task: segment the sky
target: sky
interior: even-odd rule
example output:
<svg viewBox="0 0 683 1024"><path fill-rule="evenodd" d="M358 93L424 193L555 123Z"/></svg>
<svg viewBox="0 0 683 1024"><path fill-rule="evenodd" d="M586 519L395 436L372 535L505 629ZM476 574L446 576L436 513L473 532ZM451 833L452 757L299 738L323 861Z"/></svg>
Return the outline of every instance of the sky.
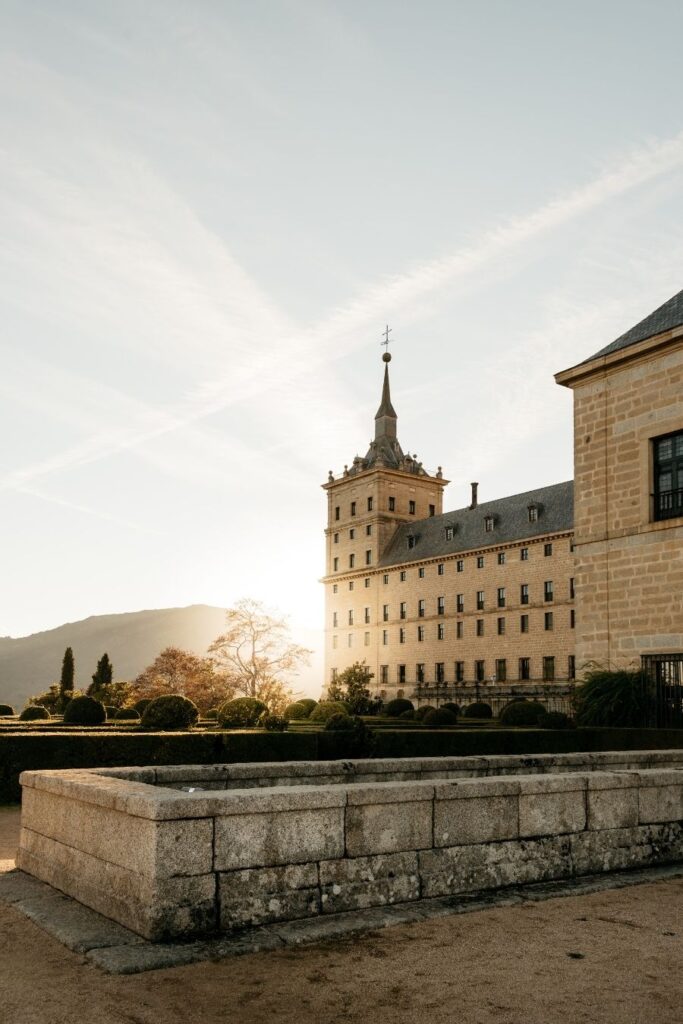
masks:
<svg viewBox="0 0 683 1024"><path fill-rule="evenodd" d="M321 483L367 449L382 386L381 335L387 322L392 328L392 394L402 446L450 479L445 509L467 505L470 480L479 480L482 502L572 477L572 397L552 376L607 344L683 287L683 6L676 0L515 0L345 0L0 0L0 574L0 635L22 636L95 614L202 603L227 607L246 595L289 617L294 633L322 626L325 506Z"/></svg>

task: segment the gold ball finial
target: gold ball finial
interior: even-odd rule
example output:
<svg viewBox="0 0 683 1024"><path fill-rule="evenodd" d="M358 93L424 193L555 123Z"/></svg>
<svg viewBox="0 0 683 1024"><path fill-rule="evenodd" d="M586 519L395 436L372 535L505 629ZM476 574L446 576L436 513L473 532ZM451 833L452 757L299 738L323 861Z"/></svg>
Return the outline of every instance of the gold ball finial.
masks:
<svg viewBox="0 0 683 1024"><path fill-rule="evenodd" d="M391 361L392 357L390 352L386 351L382 354L382 359L385 363L389 363Z"/></svg>

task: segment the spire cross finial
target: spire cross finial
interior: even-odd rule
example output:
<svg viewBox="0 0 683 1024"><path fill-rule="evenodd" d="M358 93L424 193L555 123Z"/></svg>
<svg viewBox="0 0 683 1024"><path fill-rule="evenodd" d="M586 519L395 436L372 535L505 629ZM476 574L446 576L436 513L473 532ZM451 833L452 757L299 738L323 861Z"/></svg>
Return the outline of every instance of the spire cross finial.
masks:
<svg viewBox="0 0 683 1024"><path fill-rule="evenodd" d="M389 335L392 331L387 324L383 333L384 340L381 344L382 347L385 347L386 352L388 352L388 347L390 342Z"/></svg>

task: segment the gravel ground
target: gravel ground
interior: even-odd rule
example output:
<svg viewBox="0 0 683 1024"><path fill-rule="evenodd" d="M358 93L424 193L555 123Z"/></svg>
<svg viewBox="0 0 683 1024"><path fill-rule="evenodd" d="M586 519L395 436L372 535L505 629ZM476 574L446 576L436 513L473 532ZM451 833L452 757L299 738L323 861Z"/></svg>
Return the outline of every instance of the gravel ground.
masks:
<svg viewBox="0 0 683 1024"><path fill-rule="evenodd" d="M683 966L683 878L624 889L488 910L392 928L377 934L300 949L290 949L124 977L108 976L67 950L15 910L0 906L0 1018L4 1024L181 1024L260 1024L267 1021L285 1024L372 1023L483 1024L678 1024L683 1019L681 977ZM18 811L0 808L0 858L10 863L17 836Z"/></svg>

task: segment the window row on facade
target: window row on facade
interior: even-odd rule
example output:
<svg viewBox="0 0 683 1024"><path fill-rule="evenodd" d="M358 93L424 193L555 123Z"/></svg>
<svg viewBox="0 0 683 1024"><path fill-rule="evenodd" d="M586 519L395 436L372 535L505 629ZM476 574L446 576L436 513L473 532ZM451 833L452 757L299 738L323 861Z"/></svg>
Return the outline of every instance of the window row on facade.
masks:
<svg viewBox="0 0 683 1024"><path fill-rule="evenodd" d="M478 618L470 621L466 629L465 619L455 623L455 639L462 639L469 635L472 621L474 621L474 635L479 638L486 635L486 619ZM543 631L550 632L554 630L556 623L556 612L546 611L543 617ZM504 636L508 631L508 617L497 617L495 627L495 635ZM530 615L522 614L519 618L519 634L525 634L530 632ZM413 635L417 642L423 642L429 639L426 626L418 624ZM446 623L437 623L435 631L430 635L441 642L446 639ZM408 627L400 627L396 636L398 643L403 644L409 642L410 636ZM390 630L384 628L381 633L381 646L388 646L391 641ZM575 609L570 609L567 623L570 629L575 629ZM367 630L364 634L364 646L371 646L371 632ZM354 634L350 632L347 636L347 646L352 648ZM332 641L333 650L338 647L338 636L333 634ZM349 625L354 625L353 621L349 621Z"/></svg>
<svg viewBox="0 0 683 1024"><path fill-rule="evenodd" d="M389 664L379 666L379 682L380 686L413 684L421 686L474 682L495 684L504 682L541 680L545 682L553 682L558 678L559 664L555 655L544 655L539 658L523 657L516 659L499 658L490 660L476 659L469 663L462 660L454 661L449 675L450 664L439 660L428 667L426 663L416 662L412 676L406 663L398 663L395 667L395 674L392 680ZM565 676L567 680L575 680L575 655L567 655ZM332 668L332 679L337 679L338 669Z"/></svg>
<svg viewBox="0 0 683 1024"><path fill-rule="evenodd" d="M496 565L507 565L507 555L511 552L501 551L496 554ZM529 561L529 547L522 547L514 550L519 550L520 561ZM552 541L543 544L545 558L553 555L554 549ZM479 554L476 558L476 569L484 569L486 565L486 556ZM465 571L466 559L455 559L456 572L461 573ZM345 571L340 564L340 556L333 556L333 572ZM351 553L348 557L348 569L356 568L357 562L356 553ZM398 575L399 582L406 582L409 570L399 570ZM445 575L445 563L436 563L437 575ZM418 578L425 578L426 566L419 566L417 570ZM371 552L365 551L365 565L372 565ZM365 536L372 536L372 524L365 524ZM356 540L356 529L352 527L349 531L349 540ZM387 586L390 581L390 573L384 573L382 583ZM333 535L333 544L339 543L340 534L336 531ZM413 548L414 544L409 543L412 538L408 537L408 546Z"/></svg>
<svg viewBox="0 0 683 1024"><path fill-rule="evenodd" d="M395 496L387 496L386 511L394 513L405 511L400 508ZM353 518L359 514L359 506L363 504L354 499L349 506L349 516ZM417 505L415 499L408 499L406 507L407 513L412 516L417 515ZM369 496L366 500L366 506L363 511L370 513L375 510L373 497ZM335 506L334 513L334 521L341 521L341 506ZM428 507L429 516L432 517L436 514L436 506L430 503Z"/></svg>

